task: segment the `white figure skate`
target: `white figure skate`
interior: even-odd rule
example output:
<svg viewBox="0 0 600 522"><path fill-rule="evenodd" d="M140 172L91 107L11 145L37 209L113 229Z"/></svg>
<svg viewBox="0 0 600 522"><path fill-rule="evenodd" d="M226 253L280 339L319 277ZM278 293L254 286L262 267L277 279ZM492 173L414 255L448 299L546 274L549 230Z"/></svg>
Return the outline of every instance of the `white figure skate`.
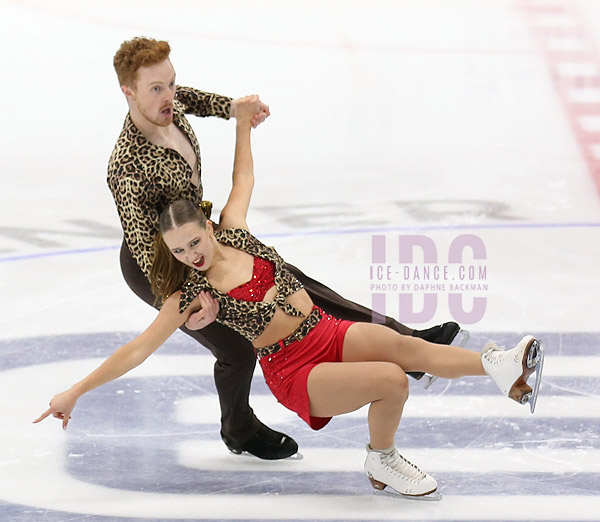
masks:
<svg viewBox="0 0 600 522"><path fill-rule="evenodd" d="M440 500L441 496L437 491L437 483L435 479L401 456L395 447L389 454L373 450L367 445L367 456L364 466L366 472L373 487L377 490L382 491L388 486L404 497L419 500Z"/></svg>
<svg viewBox="0 0 600 522"><path fill-rule="evenodd" d="M487 343L482 352L482 363L485 371L496 383L504 395L522 404L529 403L531 414L535 409L540 383L544 357L544 351L539 341L531 336L525 336L512 350L505 350L494 343ZM527 384L527 380L534 371L536 372L536 380L534 390Z"/></svg>

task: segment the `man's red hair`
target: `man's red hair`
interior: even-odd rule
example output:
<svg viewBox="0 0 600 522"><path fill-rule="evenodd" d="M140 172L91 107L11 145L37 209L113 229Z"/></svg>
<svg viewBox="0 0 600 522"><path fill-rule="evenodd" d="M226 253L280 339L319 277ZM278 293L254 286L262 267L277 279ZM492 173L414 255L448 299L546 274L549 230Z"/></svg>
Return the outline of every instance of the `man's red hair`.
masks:
<svg viewBox="0 0 600 522"><path fill-rule="evenodd" d="M121 86L125 85L131 87L135 87L136 76L137 72L140 67L151 66L160 63L169 57L171 49L168 42L144 37L137 37L130 40L123 42L121 46L114 57L113 63Z"/></svg>

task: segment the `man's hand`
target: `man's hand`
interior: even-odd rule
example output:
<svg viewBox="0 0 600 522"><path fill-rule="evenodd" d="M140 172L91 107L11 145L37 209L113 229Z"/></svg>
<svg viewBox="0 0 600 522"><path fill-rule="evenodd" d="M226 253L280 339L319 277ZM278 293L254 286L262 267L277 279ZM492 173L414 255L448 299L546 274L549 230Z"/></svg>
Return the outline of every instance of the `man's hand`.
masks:
<svg viewBox="0 0 600 522"><path fill-rule="evenodd" d="M269 107L260 100L258 95L252 95L236 99L231 102L230 116L239 120L241 119L245 119L250 115L250 122L253 128L255 128L265 120L270 114Z"/></svg>
<svg viewBox="0 0 600 522"><path fill-rule="evenodd" d="M219 308L218 300L214 298L207 292L204 291L199 294L198 299L202 307L200 310L190 315L185 324L186 327L191 330L198 330L203 328L215 321Z"/></svg>

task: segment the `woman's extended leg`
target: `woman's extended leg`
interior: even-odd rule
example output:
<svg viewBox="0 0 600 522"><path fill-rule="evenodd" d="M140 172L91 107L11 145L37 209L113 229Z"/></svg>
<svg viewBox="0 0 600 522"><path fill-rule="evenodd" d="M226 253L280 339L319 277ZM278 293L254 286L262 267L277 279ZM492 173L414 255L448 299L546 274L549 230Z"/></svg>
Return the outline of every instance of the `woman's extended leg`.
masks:
<svg viewBox="0 0 600 522"><path fill-rule="evenodd" d="M496 382L502 394L522 404L529 403L532 412L534 411L543 361L543 349L538 341L532 336L525 336L513 349L505 350L492 343L488 343L481 353L454 346L437 345L417 338L398 335L381 326L367 323L357 323L348 329L344 343L343 362L370 361L384 361L396 363L406 372L419 371L450 379L470 375L488 375ZM533 372L539 370L534 391L527 383L527 379Z"/></svg>
<svg viewBox="0 0 600 522"><path fill-rule="evenodd" d="M343 362L374 361L382 361L393 362L402 368L405 372L420 371L445 378L455 378L468 375L485 375L481 360L481 353L455 346L437 345L415 337L402 336L380 325L365 323L355 323L348 329L344 343Z"/></svg>

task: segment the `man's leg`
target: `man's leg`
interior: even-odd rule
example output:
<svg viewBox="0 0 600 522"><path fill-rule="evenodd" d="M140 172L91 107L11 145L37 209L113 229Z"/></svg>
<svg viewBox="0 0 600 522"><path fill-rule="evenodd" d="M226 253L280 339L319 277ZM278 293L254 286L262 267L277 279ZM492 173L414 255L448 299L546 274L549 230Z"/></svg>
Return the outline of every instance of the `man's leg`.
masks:
<svg viewBox="0 0 600 522"><path fill-rule="evenodd" d="M270 429L258 420L249 404L250 387L256 361L251 343L232 330L216 322L196 332L183 327L180 329L210 350L216 358L214 369L214 377L221 409L221 437L230 450L236 453L246 451L260 458L267 459L279 459L289 457L297 452L298 446L292 438ZM147 303L153 306L155 298L151 291L150 284L132 256L127 246L123 243L120 255L121 269L126 282L135 294Z"/></svg>
<svg viewBox="0 0 600 522"><path fill-rule="evenodd" d="M307 276L293 265L287 264L287 268L301 281L314 303L328 313L341 319L358 322L374 322L374 316L377 322L384 325L404 335L409 335L422 338L430 342L449 345L454 339L460 330L458 323L450 322L435 326L425 330L414 330L387 316L382 316L363 306L346 299L321 283ZM424 374L419 372L412 372L408 374L417 379L421 378Z"/></svg>

